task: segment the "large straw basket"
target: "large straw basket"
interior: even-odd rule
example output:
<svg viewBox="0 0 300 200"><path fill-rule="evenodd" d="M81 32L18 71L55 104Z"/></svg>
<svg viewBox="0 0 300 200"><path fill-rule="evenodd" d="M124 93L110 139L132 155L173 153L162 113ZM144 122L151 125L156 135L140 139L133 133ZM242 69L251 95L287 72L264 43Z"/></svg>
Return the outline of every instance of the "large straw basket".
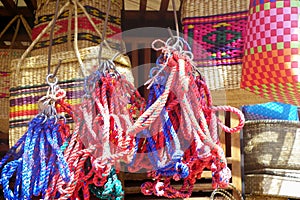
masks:
<svg viewBox="0 0 300 200"><path fill-rule="evenodd" d="M103 30L107 7L107 1L85 0L75 0L73 1L65 0L60 1L59 9L63 9L62 12L56 22L53 39L53 51L56 52L69 51L73 49L73 43L75 31L74 30L75 18L74 14L77 9L78 16L78 47L79 49L97 45L102 41L102 37L96 29ZM115 49L120 47L121 19L122 0L115 0L112 1L109 13L108 23L106 36L109 38L114 37L110 40L110 45ZM37 37L53 18L55 13L56 0L38 0L38 8L35 17L36 18L34 27L32 33L32 38L34 41ZM50 30L47 31L39 41L32 52L32 55L40 55L47 54L49 45L49 36ZM64 6L67 2L71 2L65 9ZM78 4L75 8L74 2ZM95 26L90 23L91 20ZM116 34L119 36L112 36Z"/></svg>
<svg viewBox="0 0 300 200"><path fill-rule="evenodd" d="M31 35L31 29L29 25L25 19L22 15L17 15L11 19L6 25L3 30L0 31L0 42L3 35L10 30L14 30L14 34L12 35L12 39L9 45L4 45L0 47L0 112L0 130L2 133L0 136L0 140L8 145L9 118L9 99L10 77L10 66L11 60L21 57L21 56L25 50L17 46L15 41L19 38L19 34L20 26L23 25L26 31L29 36Z"/></svg>
<svg viewBox="0 0 300 200"><path fill-rule="evenodd" d="M243 54L244 38L248 14L249 0L244 0L240 1L234 0L187 0L183 2L181 13L183 27L184 37L190 44L194 55L194 60L197 65L205 75L211 90L226 89L232 89L239 88L241 73L241 67ZM212 75L208 76L206 71L213 71L213 70L218 72L219 76ZM210 85L208 78L215 82Z"/></svg>
<svg viewBox="0 0 300 200"><path fill-rule="evenodd" d="M283 176L278 176L263 174L249 174L245 176L245 193L247 194L263 196L265 195L272 196L272 199L281 198L300 198L300 179L298 178L289 177Z"/></svg>
<svg viewBox="0 0 300 200"><path fill-rule="evenodd" d="M269 102L269 100L263 98L248 91L236 88L236 89L213 90L211 91L211 95L213 99L213 103L216 105L227 105L239 108L244 105L248 105L252 104L263 103Z"/></svg>
<svg viewBox="0 0 300 200"><path fill-rule="evenodd" d="M300 170L300 122L296 121L278 120L256 120L252 121L247 121L244 126L243 131L244 146L245 168L245 173L250 173L255 170L259 170L267 168L275 169Z"/></svg>
<svg viewBox="0 0 300 200"><path fill-rule="evenodd" d="M265 195L246 195L246 198L244 199L249 200L288 200L288 198L286 197L280 197Z"/></svg>
<svg viewBox="0 0 300 200"><path fill-rule="evenodd" d="M32 119L38 112L38 107L37 102L41 97L45 95L48 88L45 79L47 75L47 65L48 57L45 55L40 55L38 56L30 57L25 59L18 70L16 66L18 65L19 59L13 60L12 63L11 86L10 91L10 118L9 143L11 147L27 129L28 121ZM60 52L51 55L51 72L53 72L60 59L62 60L60 69L57 75L60 87L66 91L67 101L72 105L77 105L81 103L81 98L83 94L83 77L82 72L79 66L79 63L74 51L67 52ZM79 50L80 57L83 61L85 68L84 73L87 74L87 68L91 69L98 64L98 53L99 49L98 45L93 47L86 48ZM133 79L131 72L131 65L127 56L120 55L115 60L118 71L126 75L126 76L132 83ZM102 51L102 57L109 59L115 55L116 51L105 48ZM73 121L67 121L71 123Z"/></svg>

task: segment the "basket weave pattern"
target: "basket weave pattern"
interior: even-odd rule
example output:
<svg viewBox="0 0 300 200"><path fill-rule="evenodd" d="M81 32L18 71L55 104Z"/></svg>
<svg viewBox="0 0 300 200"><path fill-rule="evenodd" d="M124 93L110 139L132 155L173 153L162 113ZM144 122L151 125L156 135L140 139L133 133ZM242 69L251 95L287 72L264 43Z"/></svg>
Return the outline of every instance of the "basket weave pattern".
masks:
<svg viewBox="0 0 300 200"><path fill-rule="evenodd" d="M300 198L300 192L295 188L300 188L300 122L296 121L280 120L254 120L252 121L246 121L243 130L244 148L245 190L246 193L256 196L261 196L261 200L266 195L271 195L276 199L277 197L282 198L290 197L295 198Z"/></svg>
<svg viewBox="0 0 300 200"><path fill-rule="evenodd" d="M58 18L55 25L53 41L53 52L71 51L73 49L74 31L74 5L70 4L62 14ZM77 12L78 16L78 48L81 49L99 44L102 40L94 28L89 21L87 17L80 8ZM120 48L121 18L121 10L122 2L118 0L112 3L109 15L107 30L107 38L109 38L116 34L110 41L111 48ZM33 41L54 17L55 1L50 1L46 3L40 2L40 9L37 10L35 24L32 33ZM107 6L105 1L84 0L80 2L99 30L104 29L104 20L106 15L105 11ZM41 39L37 44L32 52L32 55L42 55L47 54L49 45L49 38L50 29ZM64 0L59 2L61 7L67 2Z"/></svg>
<svg viewBox="0 0 300 200"><path fill-rule="evenodd" d="M248 0L238 1L223 1L219 0L209 1L208 0L202 1L198 0L194 1L188 0L183 2L181 13L183 27L184 37L189 43L195 58L194 59L201 72L205 74L209 73L208 71L215 71L220 74L217 76L208 76L207 79L218 80L213 83L208 83L210 90L227 89L232 89L239 88L241 73L241 66L243 54L244 38L248 13Z"/></svg>
<svg viewBox="0 0 300 200"><path fill-rule="evenodd" d="M283 120L258 120L256 121L250 121L246 122L243 130L244 132L244 142L245 164L245 172L247 173L255 170L267 168L280 169L295 169L300 170L300 122L289 121Z"/></svg>
<svg viewBox="0 0 300 200"><path fill-rule="evenodd" d="M260 196L269 195L274 197L289 198L287 197L295 198L299 198L300 196L300 192L298 188L300 188L300 180L299 178L295 178L279 176L275 176L263 174L250 174L245 176L245 192L249 194L254 195Z"/></svg>
<svg viewBox="0 0 300 200"><path fill-rule="evenodd" d="M12 71L11 78L10 99L9 141L10 147L24 134L28 127L27 126L28 122L38 113L38 105L37 103L40 98L46 94L48 87L46 84L47 66L48 57L45 55L40 55L27 58L23 61L18 73L17 65L20 59L16 59L12 61ZM83 95L83 76L74 51L67 52L60 52L51 55L51 73L57 65L60 59L62 60L60 69L57 75L60 87L66 91L66 98L69 103L74 106L81 104L81 99ZM84 73L88 75L88 70L92 70L94 66L98 64L98 53L99 47L95 46L93 47L86 48L79 50L79 51L85 67ZM116 58L116 66L119 71L128 77L128 74L132 76L131 71L131 65L127 56L120 56ZM103 58L111 58L116 52L103 48L102 52ZM129 77L129 80L133 81L133 77ZM72 120L67 122L72 123Z"/></svg>

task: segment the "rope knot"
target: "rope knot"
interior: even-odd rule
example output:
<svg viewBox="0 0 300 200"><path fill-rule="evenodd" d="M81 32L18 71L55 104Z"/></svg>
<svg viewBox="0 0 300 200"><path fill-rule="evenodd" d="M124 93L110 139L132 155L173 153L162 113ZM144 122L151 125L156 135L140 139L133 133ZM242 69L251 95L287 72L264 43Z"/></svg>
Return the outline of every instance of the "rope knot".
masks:
<svg viewBox="0 0 300 200"><path fill-rule="evenodd" d="M177 174L181 177L179 178L184 178L188 177L189 173L189 167L185 164L181 162L180 163L176 163L175 168L176 169L178 173Z"/></svg>
<svg viewBox="0 0 300 200"><path fill-rule="evenodd" d="M162 182L157 182L154 186L154 191L155 195L159 196L163 196L164 194L164 183Z"/></svg>
<svg viewBox="0 0 300 200"><path fill-rule="evenodd" d="M152 195L153 193L153 186L154 184L150 182L146 182L142 184L141 187L141 192L145 195Z"/></svg>

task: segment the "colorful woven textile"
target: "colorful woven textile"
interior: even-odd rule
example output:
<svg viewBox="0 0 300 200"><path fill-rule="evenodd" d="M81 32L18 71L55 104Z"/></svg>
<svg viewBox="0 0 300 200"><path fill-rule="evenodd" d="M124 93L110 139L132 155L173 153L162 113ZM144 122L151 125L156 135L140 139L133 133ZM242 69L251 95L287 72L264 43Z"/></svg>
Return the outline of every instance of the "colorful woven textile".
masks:
<svg viewBox="0 0 300 200"><path fill-rule="evenodd" d="M244 11L240 12L230 13L219 15L183 18L184 36L191 46L194 54L194 60L198 66L210 66L223 65L240 64L242 61L244 41L244 35L246 26L247 16L248 11Z"/></svg>
<svg viewBox="0 0 300 200"><path fill-rule="evenodd" d="M253 0L250 5L249 18L248 18L244 60L243 61L243 69L242 74L241 87L260 95L270 100L282 102L296 105L300 105L299 56L299 25L300 3L298 0L283 1L282 0L262 1Z"/></svg>
<svg viewBox="0 0 300 200"><path fill-rule="evenodd" d="M298 114L298 110L297 106L282 103L278 102L270 102L268 103L259 104L251 105L246 105L242 107L242 110L244 114L246 120L271 119L290 120L294 121L298 121L299 119Z"/></svg>

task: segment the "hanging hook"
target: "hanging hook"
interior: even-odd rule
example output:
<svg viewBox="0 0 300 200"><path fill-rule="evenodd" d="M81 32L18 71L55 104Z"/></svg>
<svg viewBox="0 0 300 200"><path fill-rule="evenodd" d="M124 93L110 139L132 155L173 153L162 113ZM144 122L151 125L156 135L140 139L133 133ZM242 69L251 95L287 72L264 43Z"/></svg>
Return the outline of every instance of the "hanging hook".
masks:
<svg viewBox="0 0 300 200"><path fill-rule="evenodd" d="M56 2L54 18L53 24L50 31L49 47L48 54L48 71L47 75L49 75L50 73L51 60L52 48L53 36L55 24L57 19L59 3L59 0L56 1ZM59 62L55 69L54 73L52 74L51 74L51 78L54 78L56 75L60 66L61 62L61 60L59 60Z"/></svg>
<svg viewBox="0 0 300 200"><path fill-rule="evenodd" d="M177 14L175 0L172 0L173 11L174 15L175 24L176 32L177 37L179 37L179 28Z"/></svg>
<svg viewBox="0 0 300 200"><path fill-rule="evenodd" d="M102 41L100 44L99 49L98 60L99 58L99 66L101 63L102 53L103 43L106 39L106 35L108 20L109 15L110 11L111 4L111 0L108 0L108 4L106 12L105 20L103 29L102 38L103 36Z"/></svg>

